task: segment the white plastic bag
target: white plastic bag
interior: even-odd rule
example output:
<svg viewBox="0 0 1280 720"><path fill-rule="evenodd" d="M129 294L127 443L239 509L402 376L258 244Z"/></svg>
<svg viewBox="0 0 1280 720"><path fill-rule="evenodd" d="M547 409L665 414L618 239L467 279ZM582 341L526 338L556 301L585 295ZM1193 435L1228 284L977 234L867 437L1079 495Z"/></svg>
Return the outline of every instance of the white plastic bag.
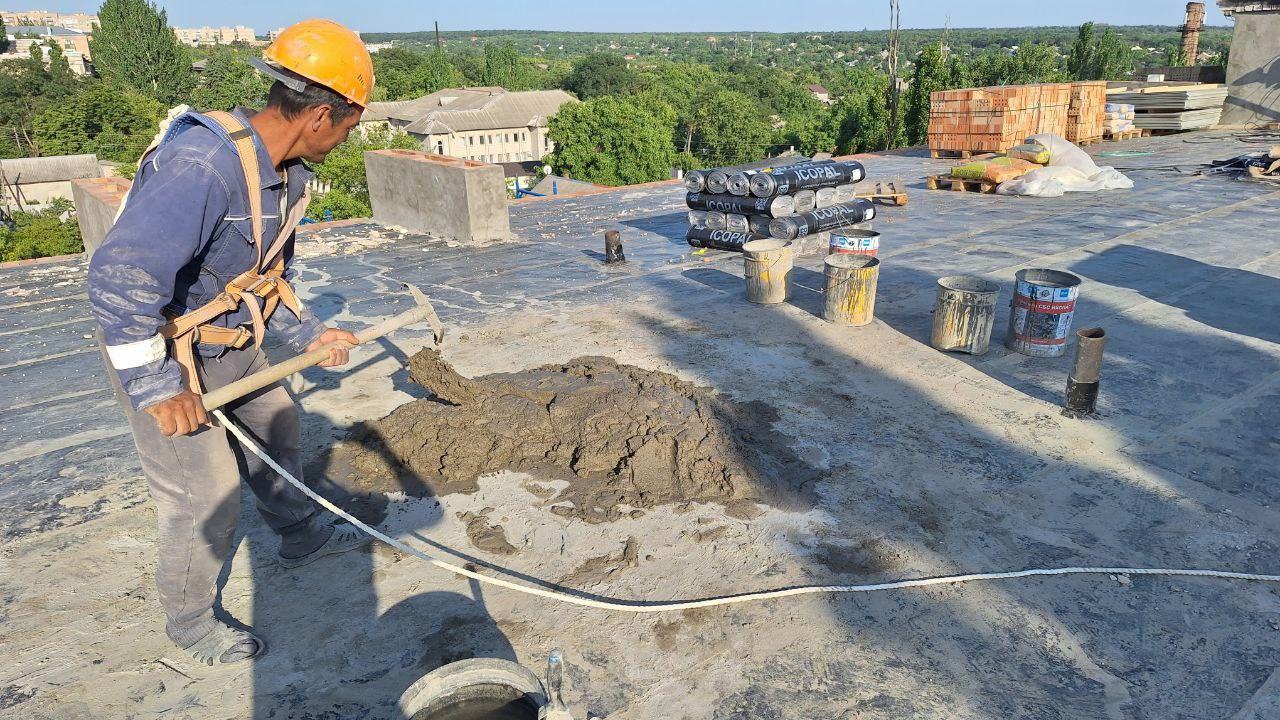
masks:
<svg viewBox="0 0 1280 720"><path fill-rule="evenodd" d="M1046 167L1035 169L1020 177L1001 184L996 188L998 194L1040 197L1059 197L1066 192L1091 192L1108 189L1127 189L1133 187L1133 182L1114 168L1097 166L1088 154L1072 143L1057 135L1045 133L1026 138L1028 142L1037 142L1050 150L1050 160Z"/></svg>

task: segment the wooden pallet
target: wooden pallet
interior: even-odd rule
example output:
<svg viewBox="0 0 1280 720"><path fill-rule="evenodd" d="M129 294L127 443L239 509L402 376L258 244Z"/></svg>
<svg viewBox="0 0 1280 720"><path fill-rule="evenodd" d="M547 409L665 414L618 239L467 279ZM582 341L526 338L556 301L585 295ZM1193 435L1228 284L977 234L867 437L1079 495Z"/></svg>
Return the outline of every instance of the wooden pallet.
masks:
<svg viewBox="0 0 1280 720"><path fill-rule="evenodd" d="M1100 143L1103 139L1101 135L1095 137L1078 139L1072 142L1078 146L1082 147L1089 146Z"/></svg>
<svg viewBox="0 0 1280 720"><path fill-rule="evenodd" d="M951 177L953 176L945 175L932 175L927 178L927 188L932 189L947 189L960 192L994 193L998 184L985 180L977 180Z"/></svg>
<svg viewBox="0 0 1280 720"><path fill-rule="evenodd" d="M874 182L874 188L868 187L867 191L861 191L856 194L857 198L869 199L873 202L878 201L887 202L899 207L908 205L908 197L905 189L900 181Z"/></svg>
<svg viewBox="0 0 1280 720"><path fill-rule="evenodd" d="M968 159L979 153L977 151L961 150L954 150L936 149L930 148L930 157L933 159Z"/></svg>
<svg viewBox="0 0 1280 720"><path fill-rule="evenodd" d="M1112 141L1117 141L1133 139L1143 137L1144 130L1139 129L1135 129L1118 133L1105 133L1105 139Z"/></svg>

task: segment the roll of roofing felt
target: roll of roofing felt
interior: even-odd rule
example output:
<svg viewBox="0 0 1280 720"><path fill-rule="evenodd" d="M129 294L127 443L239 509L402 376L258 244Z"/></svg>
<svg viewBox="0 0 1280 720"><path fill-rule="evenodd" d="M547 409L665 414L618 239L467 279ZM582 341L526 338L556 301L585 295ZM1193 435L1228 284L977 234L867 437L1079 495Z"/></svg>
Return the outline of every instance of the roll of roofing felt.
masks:
<svg viewBox="0 0 1280 720"><path fill-rule="evenodd" d="M749 224L747 216L740 214L726 213L726 229L733 231L746 233L749 232Z"/></svg>
<svg viewBox="0 0 1280 720"><path fill-rule="evenodd" d="M707 211L705 224L708 229L726 229L727 225L727 217L725 213L716 211Z"/></svg>
<svg viewBox="0 0 1280 720"><path fill-rule="evenodd" d="M750 177L755 174L755 171L744 171L731 174L728 176L727 185L727 191L731 194L738 196L746 196L750 195Z"/></svg>
<svg viewBox="0 0 1280 720"><path fill-rule="evenodd" d="M728 175L725 171L717 169L712 171L707 175L706 182L706 192L719 194L727 192Z"/></svg>
<svg viewBox="0 0 1280 720"><path fill-rule="evenodd" d="M702 247L714 249L740 252L744 244L753 240L769 239L765 236L751 233L745 233L726 230L714 230L702 228L690 228L687 232L687 242L694 247Z"/></svg>
<svg viewBox="0 0 1280 720"><path fill-rule="evenodd" d="M697 170L693 170L688 172L685 176L684 181L684 185L689 192L700 192L705 189L706 177L706 172Z"/></svg>
<svg viewBox="0 0 1280 720"><path fill-rule="evenodd" d="M697 193L687 193L686 204L692 210L711 210L748 215L767 215L777 217L794 213L794 198L788 195L782 195L770 198L739 197L727 194Z"/></svg>
<svg viewBox="0 0 1280 720"><path fill-rule="evenodd" d="M688 224L693 227L705 227L707 214L707 211L699 210L690 210L688 213Z"/></svg>
<svg viewBox="0 0 1280 720"><path fill-rule="evenodd" d="M865 170L859 161L814 163L778 168L765 172L759 172L750 177L751 193L757 197L792 194L800 190L815 189L857 182L865 178Z"/></svg>
<svg viewBox="0 0 1280 720"><path fill-rule="evenodd" d="M796 213L802 213L807 212L816 208L816 191L812 190L802 190L793 194Z"/></svg>
<svg viewBox="0 0 1280 720"><path fill-rule="evenodd" d="M805 213L776 218L771 221L769 228L771 237L782 239L791 239L868 221L874 218L875 210L870 200L858 199L850 202L838 204L827 208L816 209Z"/></svg>

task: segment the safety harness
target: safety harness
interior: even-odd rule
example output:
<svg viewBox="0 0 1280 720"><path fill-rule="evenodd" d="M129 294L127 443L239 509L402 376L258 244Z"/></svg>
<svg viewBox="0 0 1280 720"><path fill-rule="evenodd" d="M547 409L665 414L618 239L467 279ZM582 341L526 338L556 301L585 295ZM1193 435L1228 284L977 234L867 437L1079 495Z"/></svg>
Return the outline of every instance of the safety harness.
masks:
<svg viewBox="0 0 1280 720"><path fill-rule="evenodd" d="M256 249L256 263L227 283L223 291L208 303L180 315L173 316L157 332L170 343L172 356L182 368L186 384L194 393L204 392L197 371L195 345L243 348L250 340L259 347L265 334L267 321L281 304L301 318L302 306L292 288L284 277L285 268L284 247L305 213L310 197L309 187L282 220L280 231L270 246L264 249L262 201L258 156L251 129L232 113L219 111L203 113L203 117L217 124L227 135L239 158L248 193L249 211L252 231L250 241ZM242 303L246 304L252 317L252 332L243 327L229 328L211 324L218 317L237 310ZM139 166L174 133L170 131L161 134L141 156ZM197 122L200 115L191 115Z"/></svg>

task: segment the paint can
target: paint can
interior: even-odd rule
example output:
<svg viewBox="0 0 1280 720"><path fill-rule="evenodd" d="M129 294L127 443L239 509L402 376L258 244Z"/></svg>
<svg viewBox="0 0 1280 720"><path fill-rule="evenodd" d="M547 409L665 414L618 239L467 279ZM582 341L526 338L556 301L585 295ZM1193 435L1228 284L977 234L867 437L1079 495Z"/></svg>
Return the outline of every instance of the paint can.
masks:
<svg viewBox="0 0 1280 720"><path fill-rule="evenodd" d="M784 302L788 298L790 274L793 266L792 252L786 240L772 239L747 241L742 247L744 259L744 277L746 285L746 296L748 301L759 304L775 304Z"/></svg>
<svg viewBox="0 0 1280 720"><path fill-rule="evenodd" d="M837 254L828 256L824 261L825 279L824 306L823 318L837 325L848 326L862 326L870 323L873 319L875 297L880 260L869 255Z"/></svg>
<svg viewBox="0 0 1280 720"><path fill-rule="evenodd" d="M1081 280L1077 275L1062 271L1036 268L1020 270L1016 274L1016 283L1012 303L1006 345L1011 350L1034 357L1057 357L1065 353Z"/></svg>
<svg viewBox="0 0 1280 720"><path fill-rule="evenodd" d="M548 704L548 693L540 679L531 671L511 661L493 658L474 658L460 661L438 668L420 679L403 692L399 701L400 716L414 720L491 720L498 717L507 720L534 720L545 715Z"/></svg>
<svg viewBox="0 0 1280 720"><path fill-rule="evenodd" d="M848 229L842 229L838 231L832 231L830 237L829 254L854 254L876 256L880 245L880 233L870 230Z"/></svg>
<svg viewBox="0 0 1280 720"><path fill-rule="evenodd" d="M973 276L960 275L940 278L937 282L937 294L930 345L936 349L981 355L987 352L993 327L999 286L996 282Z"/></svg>

